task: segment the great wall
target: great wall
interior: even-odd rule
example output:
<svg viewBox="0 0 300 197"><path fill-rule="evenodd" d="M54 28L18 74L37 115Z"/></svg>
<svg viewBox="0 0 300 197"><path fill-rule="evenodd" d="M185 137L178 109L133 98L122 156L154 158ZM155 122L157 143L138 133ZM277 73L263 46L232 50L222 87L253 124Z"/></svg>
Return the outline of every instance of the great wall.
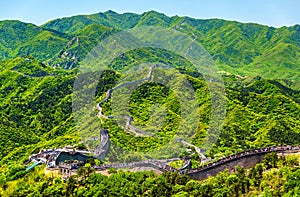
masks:
<svg viewBox="0 0 300 197"><path fill-rule="evenodd" d="M273 147L269 147L245 151L219 159L218 160L205 163L199 167L193 169L189 169L190 165L190 160L186 159L182 168L180 169L176 169L168 165L170 162L175 161L181 160L184 158L174 158L162 160L146 160L137 162L127 163L119 163L105 164L97 166L92 166L95 170L99 172L107 170L111 168L120 169L128 169L137 168L137 171L144 171L145 169L150 170L157 171L161 173L170 171L179 173L187 175L196 180L202 180L215 175L227 169L232 173L237 165L244 168L250 168L261 162L266 154L273 152L286 155L300 152L300 146L275 146ZM38 154L31 156L30 160L35 160L32 168L31 166L27 169L29 170L39 164L46 163L47 168L54 170L59 170L65 178L71 175L76 173L82 162L72 163L67 163L63 162L66 157L71 156L75 160L85 160L92 157L83 156L84 150L82 153L76 152L70 153L70 150L64 149L52 149L43 151ZM63 155L63 159L59 157Z"/></svg>
<svg viewBox="0 0 300 197"><path fill-rule="evenodd" d="M300 146L294 146L292 145L268 147L249 150L241 152L213 161L206 158L199 148L179 138L177 140L182 143L195 148L196 151L199 155L203 162L201 166L197 168L191 169L191 160L184 158L174 158L163 160L147 160L129 163L118 163L106 164L98 166L91 166L97 171L103 171L110 168L121 169L131 169L136 168L141 171L146 170L153 170L161 172L165 172L169 171L176 172L187 175L196 180L202 180L215 175L227 169L231 172L234 171L236 166L239 166L245 168L250 168L261 162L266 154L273 152L285 154L297 153L300 152ZM33 164L26 169L29 170L42 163L46 163L47 168L59 169L63 177L67 177L77 172L77 170L83 162L73 163L67 163L63 162L65 158L71 157L83 161L91 157L85 155L93 153L94 157L103 160L108 152L110 143L108 130L100 129L100 138L98 137L90 138L84 142L91 140L100 140L99 145L94 150L90 151L67 149L50 149L31 156L28 162L33 160ZM104 116L101 105L110 98L112 92L120 88L129 84L133 84L144 81L150 81L151 79L153 70L157 65L152 66L146 78L132 82L127 82L107 91L106 96L102 101L97 104L96 109L100 112L96 115L100 118L106 118L110 119L117 118L122 118L126 120L126 125L123 129L134 131L136 135L143 135L147 133L140 130L131 125L132 120L133 120L131 116ZM173 161L176 161L179 160L184 160L183 168L176 169L168 165Z"/></svg>
<svg viewBox="0 0 300 197"><path fill-rule="evenodd" d="M151 66L149 70L149 72L146 78L138 80L131 82L127 82L119 85L113 88L108 90L106 93L106 97L96 105L96 109L99 111L97 116L100 118L113 119L119 119L117 118L125 119L126 121L126 123L124 129L128 131L134 132L134 135L137 136L146 135L151 136L151 134L147 134L147 133L133 126L131 123L133 120L134 119L130 116L106 116L103 114L103 110L101 106L101 104L102 104L108 100L111 96L111 93L116 90L128 85L132 85L137 84L144 81L150 81L152 77L152 73L154 68L158 66L156 64L152 66Z"/></svg>
<svg viewBox="0 0 300 197"><path fill-rule="evenodd" d="M188 165L190 162L190 160L185 160L185 163L182 168L178 170L166 164L177 160L180 158L165 160L147 160L138 162L128 163L108 164L100 166L95 166L94 168L99 171L104 170L111 168L122 169L126 169L136 167L151 167L162 172L170 171L177 172L180 174L184 174L189 176L193 179L198 180L202 180L207 178L210 176L214 176L223 171L227 168L230 172L234 172L236 165L245 168L250 168L261 162L266 154L273 152L287 154L296 153L300 152L300 146L278 146L274 147L269 147L245 151L219 159L216 161L205 163L199 167L192 169L188 169Z"/></svg>

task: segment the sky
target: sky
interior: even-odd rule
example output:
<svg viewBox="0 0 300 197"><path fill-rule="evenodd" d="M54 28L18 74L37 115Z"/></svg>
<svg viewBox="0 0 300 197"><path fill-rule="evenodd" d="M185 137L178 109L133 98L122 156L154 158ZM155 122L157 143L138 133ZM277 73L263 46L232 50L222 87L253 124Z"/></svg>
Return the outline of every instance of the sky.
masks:
<svg viewBox="0 0 300 197"><path fill-rule="evenodd" d="M128 12L141 13L152 10L158 11L170 16L178 15L179 16L189 16L195 18L201 19L218 18L243 22L252 22L276 27L287 26L291 26L296 24L300 24L300 0L0 0L0 20L14 19L41 25L50 20L58 18L72 16L82 14L92 14L112 10L121 13Z"/></svg>

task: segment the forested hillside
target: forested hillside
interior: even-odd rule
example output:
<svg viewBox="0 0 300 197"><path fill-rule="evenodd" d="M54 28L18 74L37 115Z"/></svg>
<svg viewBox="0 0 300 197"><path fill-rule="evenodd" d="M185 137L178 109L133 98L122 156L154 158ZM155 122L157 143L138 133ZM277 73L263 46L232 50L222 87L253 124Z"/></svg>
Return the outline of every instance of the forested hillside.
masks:
<svg viewBox="0 0 300 197"><path fill-rule="evenodd" d="M24 163L31 154L38 153L41 149L59 147L78 144L81 140L72 111L72 103L74 82L79 76L80 63L97 44L109 36L126 29L145 26L156 26L174 29L184 33L199 41L212 57L216 64L225 86L226 114L224 125L216 144L205 154L213 159L252 148L286 144L300 145L300 26L275 28L256 24L216 19L203 20L176 16L170 17L154 11L137 14L131 13L119 14L112 11L102 13L75 16L50 21L41 26L17 21L0 21L0 165L0 197L6 190L12 195L21 196L42 194L46 196L75 195L85 196L112 194L167 196L173 195L180 196L211 196L215 195L226 196L242 195L249 196L263 192L267 195L281 195L285 192L293 195L299 185L293 181L295 177L299 179L298 158L281 159L274 161L271 168L267 162L254 168L250 172L239 168L232 176L227 172L222 173L216 177L200 183L191 180L187 177L171 173L167 173L160 176L148 172L142 173L115 172L109 177L91 173L88 168L84 179L73 178L64 183L58 177L47 177L39 166L34 172L24 173ZM166 111L167 123L163 124L159 140L145 137L134 137L119 126L114 119L98 120L86 118L86 125L92 125L99 129L100 125L108 129L111 142L123 149L138 152L155 151L165 143L176 131L180 118L180 104L170 89L161 84L150 81L137 88L131 96L129 109L135 123L140 126L149 126L151 110L155 104ZM189 70L191 63L182 57L167 50L145 47L127 52L117 57L109 66L110 70L103 73L96 85L95 103L106 96L106 91L114 87L122 76L122 69L137 66L141 63L149 61L170 64L180 72L194 88L199 109L199 120L197 129L191 138L194 145L201 147L210 125L212 102L208 86L202 74ZM112 115L110 99L102 107L107 115ZM111 151L104 162L108 162L117 157L116 152ZM96 110L90 109L96 119L97 114ZM274 181L269 177L277 177L280 181ZM155 130L155 125L150 125Z"/></svg>
<svg viewBox="0 0 300 197"><path fill-rule="evenodd" d="M52 144L58 141L64 144L73 143L79 140L72 114L72 93L76 70L70 71L56 70L32 58L25 57L1 62L1 114L2 118L1 125L1 153L3 162L10 160L11 154L22 159L24 149L31 149L27 154L37 150L48 143ZM288 81L269 80L258 77L240 77L232 75L223 75L226 88L227 114L221 135L211 154L228 154L247 149L278 144L299 144L299 107L300 92L293 88L293 83ZM159 99L163 106L176 109L178 104L172 99L168 99L171 95L165 94L163 86L154 83L137 89L132 97L130 106L132 115L136 122L144 124L149 120L149 107ZM193 140L195 144L200 146L209 126L211 105L208 88L203 78L191 75L185 74L187 78L195 89L200 111L199 127ZM141 139L139 143L124 131L112 120L104 124L110 129L111 141L122 146L134 150L144 151L149 147L159 147L159 144L154 145ZM114 71L100 79L97 95L102 96L119 78L118 74ZM176 126L178 111L169 111L176 116L171 119ZM72 141L60 141L63 137ZM171 130L176 128L166 124ZM109 107L109 102L104 108Z"/></svg>
<svg viewBox="0 0 300 197"><path fill-rule="evenodd" d="M206 20L175 16L169 17L154 11L144 13L140 15L131 13L119 14L112 11L107 12L90 15L83 15L53 20L39 27L32 24L28 24L17 21L2 21L0 24L1 29L0 36L2 39L0 42L0 58L5 59L17 56L23 54L32 56L52 66L56 66L70 69L78 66L78 64L92 48L96 46L99 40L103 39L112 33L125 29L146 26L157 26L175 29L197 39L211 55L218 65L220 69L235 74L256 76L257 75L267 78L282 78L299 79L300 37L300 25L288 27L275 28L251 23L242 23L217 19L208 19Z"/></svg>

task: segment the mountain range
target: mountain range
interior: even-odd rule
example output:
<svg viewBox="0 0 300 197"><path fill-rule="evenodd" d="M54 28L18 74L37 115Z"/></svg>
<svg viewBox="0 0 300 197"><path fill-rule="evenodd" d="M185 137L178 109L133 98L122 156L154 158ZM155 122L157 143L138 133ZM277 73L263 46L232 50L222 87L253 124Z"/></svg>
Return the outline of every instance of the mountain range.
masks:
<svg viewBox="0 0 300 197"><path fill-rule="evenodd" d="M30 55L49 66L59 68L70 69L78 67L80 62L96 44L108 36L125 29L146 26L158 26L168 28L173 28L190 36L196 39L209 53L218 66L220 71L246 76L259 76L271 79L300 79L300 25L276 28L252 23L243 23L218 19L195 19L188 17L181 17L177 16L169 17L163 14L154 11L146 12L142 14L127 13L121 14L111 11L89 15L81 15L53 20L39 26L18 21L0 21L0 59L4 60L22 55Z"/></svg>
<svg viewBox="0 0 300 197"><path fill-rule="evenodd" d="M110 170L113 174L108 177L97 174L89 176L71 178L64 182L56 175L45 174L44 166L38 166L27 172L25 164L29 156L45 149L70 145L83 147L73 111L74 81L86 77L79 72L81 63L89 52L100 42L111 35L127 29L146 26L170 28L188 35L199 42L207 50L218 67L224 83L225 94L222 95L226 101L226 115L223 127L217 141L205 155L214 159L249 149L285 144L300 145L300 25L276 28L252 23L243 23L218 19L196 19L176 16L170 17L158 12L152 11L141 14L127 13L121 14L111 11L89 15L81 15L52 20L40 26L15 20L0 21L0 196L118 196L122 195L169 196L173 194L177 196L250 196L264 194L264 196L280 196L293 190L299 193L299 158L287 157L277 158L273 161L264 160L267 168L260 164L250 170L236 168L235 174L221 173L215 178L197 182L175 173L165 173L159 176L146 172L133 173ZM104 119L98 120L96 111L91 108L91 117L82 116L84 120L83 129L99 131L100 126L108 130L111 146L108 154L103 162L107 163L132 159L148 159L148 155L142 158L138 153L156 150L173 137L179 124L181 108L180 103L172 90L162 84L151 81L139 86L130 97L129 110L134 122L139 126L157 131L159 138L133 136L118 125L114 119ZM95 86L95 104L106 97L109 90L117 85L122 75L121 71L126 65L130 68L149 61L172 64L190 84L194 90L199 109L199 120L194 133L191 137L193 145L201 147L210 127L212 104L208 83L201 73L189 69L191 63L181 56L167 50L145 47L129 51L115 58L110 65L110 69L103 72L91 85L82 87L82 91ZM101 106L106 116L112 115L112 103L110 98ZM161 114L165 115L165 122L161 121L161 129L151 123L153 117L157 117ZM138 154L120 154L120 148L131 151ZM192 157L192 164L198 165L199 161ZM270 171L270 166L281 167ZM217 86L219 82L209 81ZM123 103L121 97L118 102Z"/></svg>

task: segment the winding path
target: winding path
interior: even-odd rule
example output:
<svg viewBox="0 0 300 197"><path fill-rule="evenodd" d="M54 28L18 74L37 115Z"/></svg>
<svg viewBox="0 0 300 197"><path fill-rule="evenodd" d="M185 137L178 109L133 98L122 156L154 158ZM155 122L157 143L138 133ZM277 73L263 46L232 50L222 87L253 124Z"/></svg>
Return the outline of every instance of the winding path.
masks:
<svg viewBox="0 0 300 197"><path fill-rule="evenodd" d="M163 172L168 171L176 171L182 174L190 175L195 174L210 168L216 168L216 167L235 160L253 155L265 154L271 152L280 152L295 151L300 152L300 146L277 146L275 147L269 147L240 152L236 154L225 157L213 162L207 162L203 165L197 168L191 169L186 169L185 166L190 165L190 160L187 160L184 165L184 167L179 170L167 165L167 160L164 161L160 160L148 160L137 162L130 163L126 163L108 164L100 166L93 166L97 170L104 170L110 168L124 168L143 167L147 167L151 166ZM136 128L130 123L134 120L131 116L107 116L103 114L103 110L101 106L106 101L111 97L111 93L115 90L127 85L139 83L145 81L151 81L153 69L158 65L151 66L148 74L146 78L134 81L135 82L127 82L117 86L111 89L106 92L106 97L101 101L97 104L96 109L99 111L97 116L100 118L108 118L106 119L121 118L126 120L125 129L134 131L136 135L150 135L143 131ZM178 138L177 140L182 143L195 148L195 149L199 155L203 160L208 161L206 157L201 153L201 149L194 145L187 142L182 139ZM97 148L96 147L95 155L103 153L103 146L107 143L108 139L108 134L106 132L107 138L101 137L101 142ZM178 158L175 159L178 160Z"/></svg>
<svg viewBox="0 0 300 197"><path fill-rule="evenodd" d="M122 169L140 167L152 167L159 170L159 171L164 172L171 171L175 172L178 170L166 164L172 161L178 160L180 158L173 158L175 159L163 160L147 160L136 162L127 163L123 163L107 164L99 166L94 166L93 168L100 171L105 170L111 168Z"/></svg>
<svg viewBox="0 0 300 197"><path fill-rule="evenodd" d="M188 142L187 142L180 138L175 139L179 142L180 142L188 146L194 147L195 149L195 150L201 158L201 161L206 161L204 162L208 161L208 157L207 159L203 153L201 153L201 149L198 147Z"/></svg>
<svg viewBox="0 0 300 197"><path fill-rule="evenodd" d="M100 139L101 141L99 145L95 148L94 153L94 157L99 158L101 157L101 154L105 152L106 151L108 151L105 148L106 144L109 142L109 138L108 131L106 130L100 130Z"/></svg>
<svg viewBox="0 0 300 197"><path fill-rule="evenodd" d="M188 170L184 170L179 173L183 174L187 174L187 175L200 172L206 170L210 168L216 168L216 167L235 160L250 156L255 155L257 155L265 153L276 152L278 153L283 152L287 152L291 151L300 152L300 146L278 146L274 147L269 147L257 149L254 149L237 153L237 154L227 156L227 157L219 159L219 160L210 163L206 163L205 165L200 166L200 167Z"/></svg>
<svg viewBox="0 0 300 197"><path fill-rule="evenodd" d="M180 169L178 170L166 164L172 161L179 160L179 158L170 159L166 160L147 160L138 162L126 163L107 164L99 166L94 166L95 169L100 171L105 170L111 168L122 169L138 167L147 167L151 166L163 172L171 171L181 173L179 174L184 174L189 175L196 174L205 170L210 169L216 168L221 165L231 162L238 159L255 155L264 154L272 152L282 153L291 152L300 152L300 146L279 146L275 147L269 147L257 149L254 149L237 153L237 154L227 156L227 157L219 159L219 160L209 163L207 163L197 168L189 169L185 169L184 167L187 166L190 161L186 159L184 166Z"/></svg>
<svg viewBox="0 0 300 197"><path fill-rule="evenodd" d="M125 119L126 123L124 129L128 131L133 131L133 133L137 136L154 136L151 134L149 134L133 126L131 123L134 119L130 116L107 116L103 114L103 110L101 106L101 104L102 104L108 100L111 96L112 92L125 86L143 82L144 81L150 81L152 77L153 69L158 65L154 64L156 65L151 66L148 74L146 78L134 81L135 82L127 82L119 85L113 88L108 90L106 93L106 97L96 105L96 109L99 111L97 115L99 119L100 118L104 118L111 119L118 118ZM100 138L101 142L100 143L94 150L94 157L100 158L101 154L108 150L105 149L106 145L109 141L109 136L107 130L102 130L101 128L100 133ZM92 138L88 138L88 140L83 141L83 143L88 141L95 140L99 140L99 138L98 137L94 137Z"/></svg>
<svg viewBox="0 0 300 197"><path fill-rule="evenodd" d="M133 131L136 136L153 136L153 134L149 134L133 126L131 123L133 120L134 119L130 116L107 116L103 114L103 110L101 106L101 104L102 104L108 100L111 96L112 92L123 87L128 85L132 85L140 83L144 81L150 81L152 77L153 69L159 65L156 64L152 66L151 66L149 70L149 72L146 78L138 80L131 82L126 82L117 86L113 88L108 90L106 93L106 97L96 105L96 109L99 111L97 116L100 118L112 119L117 118L125 119L126 121L126 123L124 129L128 131Z"/></svg>

